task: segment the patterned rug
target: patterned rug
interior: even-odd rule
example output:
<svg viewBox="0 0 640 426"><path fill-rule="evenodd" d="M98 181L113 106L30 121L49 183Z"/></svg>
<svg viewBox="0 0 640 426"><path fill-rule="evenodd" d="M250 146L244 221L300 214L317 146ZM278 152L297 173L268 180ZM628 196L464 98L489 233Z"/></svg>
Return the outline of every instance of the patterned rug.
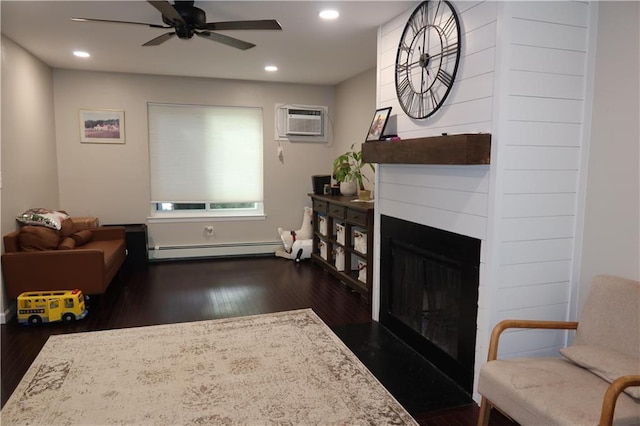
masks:
<svg viewBox="0 0 640 426"><path fill-rule="evenodd" d="M49 339L3 409L0 418L3 425L25 424L58 425L101 425L110 424L183 425L276 424L280 425L343 424L417 424L366 368L313 311L307 309L267 315L53 336Z"/></svg>

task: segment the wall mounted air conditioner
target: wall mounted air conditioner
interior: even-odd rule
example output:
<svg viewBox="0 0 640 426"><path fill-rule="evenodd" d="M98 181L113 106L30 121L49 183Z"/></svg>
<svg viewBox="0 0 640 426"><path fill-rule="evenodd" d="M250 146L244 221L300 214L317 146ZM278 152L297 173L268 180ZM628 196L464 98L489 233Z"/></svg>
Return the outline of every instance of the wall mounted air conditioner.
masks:
<svg viewBox="0 0 640 426"><path fill-rule="evenodd" d="M323 136L324 132L324 109L319 109L287 108L286 129L286 135L317 136Z"/></svg>

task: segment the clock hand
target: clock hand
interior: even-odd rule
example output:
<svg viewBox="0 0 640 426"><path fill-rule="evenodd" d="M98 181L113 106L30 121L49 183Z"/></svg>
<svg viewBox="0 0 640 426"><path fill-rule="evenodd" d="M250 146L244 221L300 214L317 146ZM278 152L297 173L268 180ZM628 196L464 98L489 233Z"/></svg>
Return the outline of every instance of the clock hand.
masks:
<svg viewBox="0 0 640 426"><path fill-rule="evenodd" d="M425 80L424 76L425 68L423 61L423 56L425 53L425 49L427 33L426 27L423 27L422 32L423 30L422 51L423 52L419 52L420 54L420 65L422 66L421 75L421 89L423 89L423 87ZM426 19L428 22L428 6L426 10L427 15L427 19Z"/></svg>
<svg viewBox="0 0 640 426"><path fill-rule="evenodd" d="M424 74L425 68L422 63L422 57L423 53L422 53L419 48L420 58L421 59L417 62L420 64L421 68L421 90L424 83L425 77L424 79ZM424 48L424 43L423 46Z"/></svg>

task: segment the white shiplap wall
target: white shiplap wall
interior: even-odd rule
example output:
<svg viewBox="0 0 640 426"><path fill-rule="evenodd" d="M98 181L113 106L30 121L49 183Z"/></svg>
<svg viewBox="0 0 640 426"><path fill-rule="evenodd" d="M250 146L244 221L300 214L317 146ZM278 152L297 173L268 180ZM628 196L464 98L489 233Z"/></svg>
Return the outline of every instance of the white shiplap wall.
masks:
<svg viewBox="0 0 640 426"><path fill-rule="evenodd" d="M485 361L489 334L494 324L505 318L568 319L569 306L581 157L587 87L587 68L590 15L596 8L584 2L453 2L461 17L462 41L461 61L456 82L443 108L428 120L413 120L403 114L395 96L394 67L397 44L411 9L382 26L379 30L377 103L379 107L392 106L397 118L397 132L403 139L448 134L484 132L492 134L491 166L443 166L381 165L378 169L376 215L384 214L481 239L481 260L476 369ZM567 336L558 332L513 331L501 340L501 356L556 354ZM374 296L374 313L378 308L378 299ZM374 282L375 293L379 292L379 282ZM375 255L379 256L378 240Z"/></svg>

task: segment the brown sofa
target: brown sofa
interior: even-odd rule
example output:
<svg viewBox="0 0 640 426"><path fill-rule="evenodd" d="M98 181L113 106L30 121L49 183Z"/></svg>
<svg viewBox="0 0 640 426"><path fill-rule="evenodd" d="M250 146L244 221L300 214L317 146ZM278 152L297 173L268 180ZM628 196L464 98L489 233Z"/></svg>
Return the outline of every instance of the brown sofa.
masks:
<svg viewBox="0 0 640 426"><path fill-rule="evenodd" d="M80 289L86 294L104 294L110 283L121 267L126 257L125 227L99 227L91 229L91 240L75 248L32 251L22 251L19 236L21 231L16 231L4 236L4 246L5 252L2 256L3 281L9 298L14 300L21 293L26 291L47 290Z"/></svg>

